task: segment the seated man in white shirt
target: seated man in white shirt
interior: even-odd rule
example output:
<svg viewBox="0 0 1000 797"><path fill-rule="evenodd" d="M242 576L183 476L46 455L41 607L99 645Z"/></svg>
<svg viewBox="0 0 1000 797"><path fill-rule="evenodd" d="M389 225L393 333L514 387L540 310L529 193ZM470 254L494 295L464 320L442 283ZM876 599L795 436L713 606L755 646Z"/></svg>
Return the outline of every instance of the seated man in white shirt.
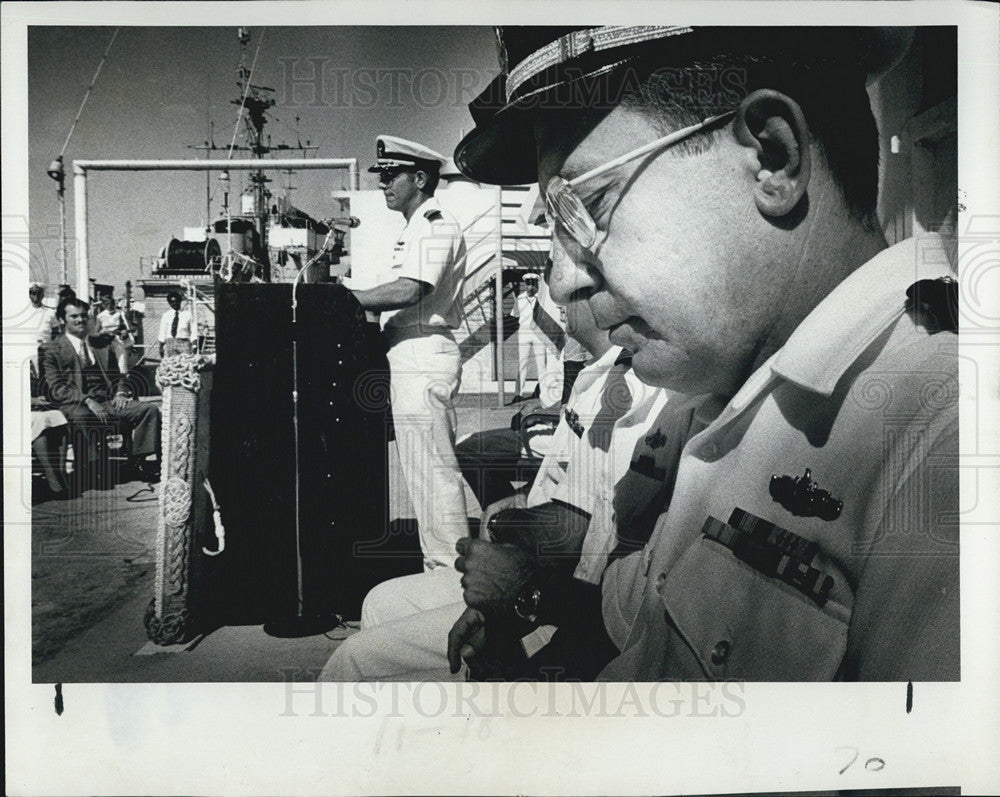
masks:
<svg viewBox="0 0 1000 797"><path fill-rule="evenodd" d="M610 495L614 485L627 469L636 442L667 401L667 393L634 380L620 349L611 347L606 334L596 328L586 303L572 302L568 314L568 331L583 343L595 357L581 373L555 433L551 453L546 457L526 497L523 493L490 505L483 516L483 533L499 511L514 508L530 509L540 534L561 548L556 557L571 567L575 565L581 578L599 579L606 559L596 555L580 562L580 552L592 530L614 537ZM466 608L462 598L465 580L460 566L395 579L375 587L366 598L362 613L361 632L347 639L334 654L321 675L321 680L409 680L425 678L447 679L447 633ZM463 539L460 544L476 545L481 558L497 552L496 563L504 571L495 583L505 583L515 594L523 581L506 569L510 562L498 546L487 541ZM593 543L594 550L611 550L609 545Z"/></svg>

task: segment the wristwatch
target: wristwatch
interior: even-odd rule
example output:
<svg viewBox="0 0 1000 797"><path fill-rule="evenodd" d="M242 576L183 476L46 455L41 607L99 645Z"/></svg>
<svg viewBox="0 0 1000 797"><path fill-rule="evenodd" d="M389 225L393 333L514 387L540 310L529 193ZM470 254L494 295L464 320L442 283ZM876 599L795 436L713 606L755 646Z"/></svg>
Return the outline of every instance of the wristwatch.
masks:
<svg viewBox="0 0 1000 797"><path fill-rule="evenodd" d="M538 615L538 610L542 594L539 588L529 584L522 589L515 599L513 605L514 613L520 618L530 623L536 623Z"/></svg>

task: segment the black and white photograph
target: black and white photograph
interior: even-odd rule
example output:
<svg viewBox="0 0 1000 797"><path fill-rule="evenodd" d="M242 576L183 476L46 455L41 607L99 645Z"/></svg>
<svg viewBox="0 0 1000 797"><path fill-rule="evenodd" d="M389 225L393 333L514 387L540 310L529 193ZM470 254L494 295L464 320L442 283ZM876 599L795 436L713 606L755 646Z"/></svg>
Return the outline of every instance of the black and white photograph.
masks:
<svg viewBox="0 0 1000 797"><path fill-rule="evenodd" d="M3 275L6 735L10 794L507 794L994 793L1000 785L997 762L1000 376L1000 10L989 3L824 2L525 4L159 3L10 3L3 6Z"/></svg>

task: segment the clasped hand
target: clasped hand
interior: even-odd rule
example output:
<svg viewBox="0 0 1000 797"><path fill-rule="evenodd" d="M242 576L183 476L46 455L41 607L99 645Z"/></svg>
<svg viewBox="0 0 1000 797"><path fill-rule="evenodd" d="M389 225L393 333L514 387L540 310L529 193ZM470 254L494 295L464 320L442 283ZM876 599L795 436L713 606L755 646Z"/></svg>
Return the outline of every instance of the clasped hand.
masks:
<svg viewBox="0 0 1000 797"><path fill-rule="evenodd" d="M101 402L89 397L85 399L85 404L101 423L106 423L108 420L108 414ZM119 411L125 408L131 401L130 397L120 394L116 394L111 401L111 405L114 410Z"/></svg>
<svg viewBox="0 0 1000 797"><path fill-rule="evenodd" d="M462 538L455 546L459 554L454 567L463 574L461 580L464 600L469 607L493 614L508 610L515 597L530 580L536 569L536 562L530 555L511 544L497 544L478 539Z"/></svg>
<svg viewBox="0 0 1000 797"><path fill-rule="evenodd" d="M512 544L498 544L479 539L463 538L456 543L457 559L454 566L462 575L463 597L468 607L450 631L448 639L448 655L451 672L458 673L462 659L475 659L482 651L485 644L486 614L495 614L509 610L514 599L531 578L536 568L535 559Z"/></svg>

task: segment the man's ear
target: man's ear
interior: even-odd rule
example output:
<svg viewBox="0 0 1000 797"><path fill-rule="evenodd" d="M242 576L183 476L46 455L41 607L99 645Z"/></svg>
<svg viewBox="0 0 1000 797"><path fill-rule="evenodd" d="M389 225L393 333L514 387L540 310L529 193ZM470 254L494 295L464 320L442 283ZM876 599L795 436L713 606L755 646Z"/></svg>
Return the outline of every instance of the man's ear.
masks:
<svg viewBox="0 0 1000 797"><path fill-rule="evenodd" d="M428 179L428 173L422 170L418 170L414 172L414 180L417 187L422 190L426 187Z"/></svg>
<svg viewBox="0 0 1000 797"><path fill-rule="evenodd" d="M757 183L754 192L754 200L760 212L765 216L780 217L790 213L806 193L811 173L811 135L801 107L788 96L770 89L761 89L749 94L740 105L734 125L736 136L740 143L756 150Z"/></svg>

